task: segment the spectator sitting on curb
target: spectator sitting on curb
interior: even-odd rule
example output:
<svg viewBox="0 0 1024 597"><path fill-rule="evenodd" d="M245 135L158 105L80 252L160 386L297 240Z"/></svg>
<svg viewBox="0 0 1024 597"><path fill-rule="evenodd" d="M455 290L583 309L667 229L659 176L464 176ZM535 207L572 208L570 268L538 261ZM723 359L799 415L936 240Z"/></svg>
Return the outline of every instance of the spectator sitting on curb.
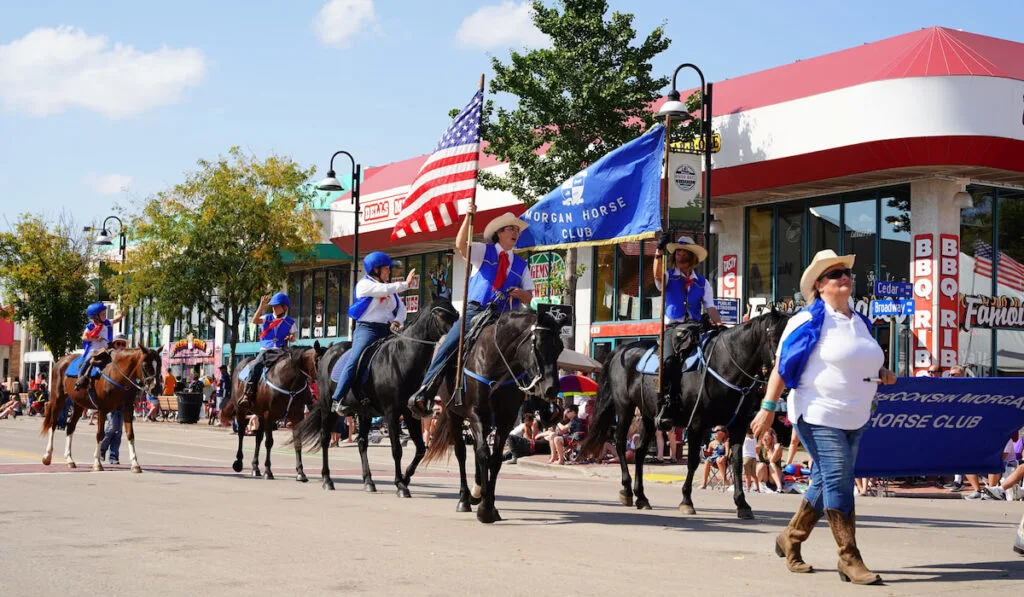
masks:
<svg viewBox="0 0 1024 597"><path fill-rule="evenodd" d="M731 455L728 440L729 435L727 429L723 426L719 425L712 430L713 438L708 447L711 455L706 459L703 474L701 489L706 489L712 465L720 471L723 484L726 483L728 462Z"/></svg>

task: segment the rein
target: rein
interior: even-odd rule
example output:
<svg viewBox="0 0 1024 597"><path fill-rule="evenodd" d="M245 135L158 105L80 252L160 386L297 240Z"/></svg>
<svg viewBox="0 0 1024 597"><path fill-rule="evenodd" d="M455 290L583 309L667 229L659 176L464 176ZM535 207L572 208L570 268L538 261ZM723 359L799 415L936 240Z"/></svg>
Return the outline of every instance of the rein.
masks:
<svg viewBox="0 0 1024 597"><path fill-rule="evenodd" d="M396 337L399 339L415 343L426 345L435 346L438 341L432 341L424 340L410 336L405 333L397 332L393 332L391 337ZM430 312L431 314L438 312L449 314L453 314L441 307L434 307ZM440 338L444 336L444 334L440 334ZM457 321L457 313L456 316Z"/></svg>
<svg viewBox="0 0 1024 597"><path fill-rule="evenodd" d="M128 375L123 371L117 362L117 360L112 358L111 362L127 383L144 394L148 394L145 388L141 387L139 383L145 384L150 381L155 381L157 374L143 378L137 383ZM102 372L101 373L102 377L115 386L127 392L128 389L119 384ZM147 355L143 354L142 362L137 366L141 367Z"/></svg>
<svg viewBox="0 0 1024 597"><path fill-rule="evenodd" d="M518 390L524 393L529 394L543 377L542 370L533 376L528 386L519 383L531 375L525 366L521 374L516 374L497 341L497 329L491 339L505 369L509 379L500 381L505 376L505 372L496 380L491 380L464 367L464 375L488 386L492 392L496 389L509 385L515 384ZM535 338L536 329L551 331L549 328L535 324L515 337L520 341L514 343L513 354L517 354L524 343ZM539 360L535 357L539 367Z"/></svg>

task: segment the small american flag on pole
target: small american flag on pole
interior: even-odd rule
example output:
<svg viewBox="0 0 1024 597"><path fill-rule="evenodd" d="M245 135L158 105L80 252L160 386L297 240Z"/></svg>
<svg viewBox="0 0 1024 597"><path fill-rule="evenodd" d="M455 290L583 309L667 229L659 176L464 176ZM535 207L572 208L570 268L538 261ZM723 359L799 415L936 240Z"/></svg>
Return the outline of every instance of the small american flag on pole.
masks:
<svg viewBox="0 0 1024 597"><path fill-rule="evenodd" d="M1000 251L998 258L998 274L997 284L1005 286L1024 293L1024 265L1008 256ZM976 241L975 245L974 266L974 273L991 279L993 267L993 251L992 246L981 241Z"/></svg>
<svg viewBox="0 0 1024 597"><path fill-rule="evenodd" d="M424 163L403 202L402 209L391 236L392 241L414 233L437 230L453 223L457 215L456 201L463 199L470 199L474 192L477 178L483 93L482 88L474 96L471 102L457 115L443 135L434 151Z"/></svg>

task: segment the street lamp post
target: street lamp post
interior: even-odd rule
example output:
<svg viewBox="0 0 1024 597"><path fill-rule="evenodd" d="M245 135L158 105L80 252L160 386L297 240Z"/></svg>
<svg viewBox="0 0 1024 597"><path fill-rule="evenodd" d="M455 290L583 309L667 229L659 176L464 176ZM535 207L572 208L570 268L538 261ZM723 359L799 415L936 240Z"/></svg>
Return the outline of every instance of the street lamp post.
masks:
<svg viewBox="0 0 1024 597"><path fill-rule="evenodd" d="M126 234L122 220L116 216L111 215L105 218L100 229L92 227L84 227L85 232L99 231L100 235L91 243L95 246L113 246L111 233L111 229L107 224L112 221L118 224L117 234L118 242L118 247L121 263L124 264L126 259ZM124 331L124 323L123 320L119 323L120 332Z"/></svg>
<svg viewBox="0 0 1024 597"><path fill-rule="evenodd" d="M333 164L335 158L339 155L346 155L352 164L351 177L351 198L354 208L353 245L352 264L350 274L350 290L349 301L354 300L355 288L357 277L359 245L360 195L360 183L361 165L357 164L353 156L346 151L337 151L332 155L327 176L318 186L319 191L342 191L343 187L337 179ZM355 321L350 321L350 338L354 329Z"/></svg>
<svg viewBox="0 0 1024 597"><path fill-rule="evenodd" d="M692 118L686 107L685 102L680 101L680 94L677 88L677 75L683 68L689 68L695 71L700 79L701 126L700 131L700 137L703 145L704 171L702 194L704 243L710 244L710 235L712 231L712 223L710 209L711 205L712 145L713 138L712 123L712 105L713 83L705 83L705 78L700 68L691 63L685 63L676 68L672 77L672 86L666 101L659 110L658 116L684 121ZM704 263L705 276L710 272L710 263Z"/></svg>

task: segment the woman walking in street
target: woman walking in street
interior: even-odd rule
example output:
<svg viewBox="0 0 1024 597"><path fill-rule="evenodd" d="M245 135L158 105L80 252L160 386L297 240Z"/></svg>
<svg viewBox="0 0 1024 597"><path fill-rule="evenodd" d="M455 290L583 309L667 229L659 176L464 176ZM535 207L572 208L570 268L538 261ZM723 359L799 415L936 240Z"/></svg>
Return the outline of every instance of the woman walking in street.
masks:
<svg viewBox="0 0 1024 597"><path fill-rule="evenodd" d="M800 440L813 459L812 482L793 518L776 540L776 553L785 559L791 572L812 572L812 567L803 561L800 548L819 519L826 516L839 549L838 571L842 580L862 584L878 584L882 579L866 567L857 546L854 501L854 468L860 439L868 424L878 383L892 384L897 376L883 367L884 353L872 335L870 322L851 308L853 255L838 256L831 249L817 253L801 278L800 291L813 302L789 320L781 339L776 368L771 375L762 408L752 424L755 434L759 436L770 429L778 401L785 386L791 388L786 409Z"/></svg>

